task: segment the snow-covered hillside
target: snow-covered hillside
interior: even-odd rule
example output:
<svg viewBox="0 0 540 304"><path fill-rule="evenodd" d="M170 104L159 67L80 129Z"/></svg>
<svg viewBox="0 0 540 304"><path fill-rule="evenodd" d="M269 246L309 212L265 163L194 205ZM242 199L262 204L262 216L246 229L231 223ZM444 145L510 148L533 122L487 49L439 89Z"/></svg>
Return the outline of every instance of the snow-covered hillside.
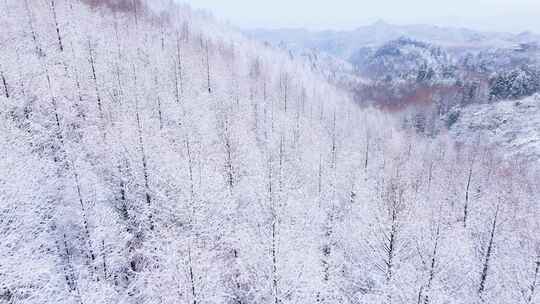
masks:
<svg viewBox="0 0 540 304"><path fill-rule="evenodd" d="M167 0L148 8L143 0L6 0L0 2L0 303L15 304L178 304L337 304L409 304L538 303L540 241L538 169L526 163L507 165L488 150L476 145L457 147L449 137L427 138L402 130L392 115L368 108L360 109L345 92L327 81L328 74L312 67L312 61L246 38L205 14Z"/></svg>
<svg viewBox="0 0 540 304"><path fill-rule="evenodd" d="M356 87L370 82L370 80L362 77L357 73L357 68L349 62L326 53L311 49L309 50L305 50L298 54L311 68L313 72L323 75L329 82L343 88L347 88Z"/></svg>
<svg viewBox="0 0 540 304"><path fill-rule="evenodd" d="M454 63L451 56L444 50L439 47L433 46L422 42L409 39L404 36L399 39L390 41L379 48L360 63L354 63L362 70L363 74L368 75L376 79L394 79L392 78L413 80L417 82L443 81L446 78L452 79L455 75L452 74L454 67Z"/></svg>
<svg viewBox="0 0 540 304"><path fill-rule="evenodd" d="M471 105L450 114L456 121L451 127L450 132L454 136L461 142L481 142L490 146L495 150L503 152L507 159L526 159L531 165L535 166L540 165L540 95L536 95L522 100L514 101L503 101L492 104Z"/></svg>

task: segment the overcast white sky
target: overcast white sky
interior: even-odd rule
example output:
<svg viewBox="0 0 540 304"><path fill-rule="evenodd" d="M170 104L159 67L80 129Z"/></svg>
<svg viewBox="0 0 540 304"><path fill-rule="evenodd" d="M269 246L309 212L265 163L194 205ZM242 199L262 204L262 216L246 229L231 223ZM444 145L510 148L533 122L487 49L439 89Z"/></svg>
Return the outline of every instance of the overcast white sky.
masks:
<svg viewBox="0 0 540 304"><path fill-rule="evenodd" d="M505 31L519 32L528 30L540 33L540 0L176 0L189 4L195 8L202 8L211 10L217 18L228 20L233 24L243 28L268 28L301 27L313 29L350 29L382 19L390 23L401 24L410 24L425 23L448 26L463 26L482 30Z"/></svg>

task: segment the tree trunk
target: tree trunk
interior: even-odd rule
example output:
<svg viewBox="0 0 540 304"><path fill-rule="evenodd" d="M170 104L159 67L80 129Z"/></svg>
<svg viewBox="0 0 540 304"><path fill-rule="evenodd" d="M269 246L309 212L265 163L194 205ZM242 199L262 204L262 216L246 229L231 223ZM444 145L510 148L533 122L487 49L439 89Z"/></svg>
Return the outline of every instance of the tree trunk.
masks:
<svg viewBox="0 0 540 304"><path fill-rule="evenodd" d="M274 212L272 224L272 281L274 301L274 304L278 304L280 302L279 300L278 277L278 269L277 262L278 264L277 255L277 222L278 220L275 209Z"/></svg>
<svg viewBox="0 0 540 304"><path fill-rule="evenodd" d="M282 73L281 84L283 92L283 99L284 107L284 111L286 114L288 107L288 97L289 75L286 73L284 73L283 75Z"/></svg>
<svg viewBox="0 0 540 304"><path fill-rule="evenodd" d="M192 152L190 139L187 133L185 136L185 143L187 155L188 167L188 172L190 183L189 188L190 186L190 198L192 206L190 207L194 208L195 200L195 190L194 171L193 156Z"/></svg>
<svg viewBox="0 0 540 304"><path fill-rule="evenodd" d="M6 98L10 98L10 94L8 86L7 81L3 72L4 71L0 71L0 78L2 82L4 89L4 94Z"/></svg>
<svg viewBox="0 0 540 304"><path fill-rule="evenodd" d="M467 225L468 214L469 202L469 195L471 182L473 171L473 167L474 159L470 167L468 177L466 188L465 198L464 213L463 222L465 228Z"/></svg>
<svg viewBox="0 0 540 304"><path fill-rule="evenodd" d="M192 260L191 257L191 249L189 246L188 251L188 255L189 275L191 288L192 300L192 304L196 304L198 303L197 298L196 288L195 279L194 273Z"/></svg>
<svg viewBox="0 0 540 304"><path fill-rule="evenodd" d="M89 55L89 59L91 66L92 78L94 83L96 98L99 115L100 120L103 122L103 115L102 102L100 94L99 87L96 74L95 61L93 51L90 40L88 40Z"/></svg>
<svg viewBox="0 0 540 304"><path fill-rule="evenodd" d="M532 301L535 295L535 291L537 283L538 277L540 270L540 254L537 258L535 265L535 271L534 275L533 280L530 287L530 293L528 297L527 303L532 303Z"/></svg>
<svg viewBox="0 0 540 304"><path fill-rule="evenodd" d="M279 303L278 274L278 260L277 253L278 247L277 232L277 227L279 219L276 201L274 197L274 190L272 186L273 173L272 166L272 158L270 157L268 164L269 168L268 175L269 182L268 187L268 194L272 215L272 220L271 233L272 237L271 241L272 269L272 285L274 301L274 304L278 304Z"/></svg>
<svg viewBox="0 0 540 304"><path fill-rule="evenodd" d="M159 71L156 71L155 82L156 89L155 91L157 96L156 98L157 110L159 126L159 130L162 130L163 128L163 121L162 112L160 92L160 87L159 76Z"/></svg>
<svg viewBox="0 0 540 304"><path fill-rule="evenodd" d="M105 241L103 239L101 245L102 259L102 263L104 279L107 280L108 278L108 273L106 257L105 245Z"/></svg>
<svg viewBox="0 0 540 304"><path fill-rule="evenodd" d="M485 290L485 286L487 279L489 269L490 261L494 244L494 240L496 231L497 220L499 211L499 206L498 204L495 214L490 234L490 237L486 254L483 265L478 292L480 298Z"/></svg>
<svg viewBox="0 0 540 304"><path fill-rule="evenodd" d="M32 13L29 5L28 0L24 0L25 8L28 19L28 23L30 30L30 34L34 43L34 47L37 55L39 56L37 57L42 57L45 55L41 47L40 47L38 39L37 34L34 27Z"/></svg>
<svg viewBox="0 0 540 304"><path fill-rule="evenodd" d="M365 153L364 170L367 172L369 160L370 141L370 135L369 131L366 131L366 142Z"/></svg>
<svg viewBox="0 0 540 304"><path fill-rule="evenodd" d="M205 45L206 64L207 79L207 83L208 93L212 93L211 81L210 72L209 53L209 42L207 39Z"/></svg>
<svg viewBox="0 0 540 304"><path fill-rule="evenodd" d="M179 92L180 95L183 95L184 90L183 79L183 69L181 51L181 40L177 31L176 33L176 54L177 68L178 78L177 79L179 86L180 91Z"/></svg>
<svg viewBox="0 0 540 304"><path fill-rule="evenodd" d="M63 42L62 44L62 39L58 22L55 4L55 0L51 0L50 4L53 15L54 22L56 30L59 49L62 53L64 51Z"/></svg>
<svg viewBox="0 0 540 304"><path fill-rule="evenodd" d="M148 216L149 226L150 230L154 230L153 216L151 208L152 202L151 194L149 183L149 178L147 157L145 151L142 126L139 111L138 93L135 91L135 98L136 118L138 135L139 145L139 149L141 156L141 161L143 169L143 174L145 190L145 197L148 210ZM138 87L136 69L133 65L134 85L136 91Z"/></svg>
<svg viewBox="0 0 540 304"><path fill-rule="evenodd" d="M428 282L426 288L426 293L424 299L424 304L428 304L430 299L430 294L433 281L435 277L435 271L436 267L438 250L438 246L440 235L440 224L437 225L435 240L431 259L429 275Z"/></svg>
<svg viewBox="0 0 540 304"><path fill-rule="evenodd" d="M91 263L95 263L96 257L94 251L90 233L88 221L87 217L85 204L82 196L78 173L73 163L72 165L73 175L75 184L80 205L81 209L83 222L83 226L84 230L89 253L89 257L91 261Z"/></svg>
<svg viewBox="0 0 540 304"><path fill-rule="evenodd" d="M82 300L78 283L73 266L71 259L71 254L68 247L67 238L65 234L63 234L63 242L66 260L66 264L64 268L66 283L68 286L70 292L74 292L77 298L79 303L84 304ZM59 250L60 250L59 246L57 245Z"/></svg>

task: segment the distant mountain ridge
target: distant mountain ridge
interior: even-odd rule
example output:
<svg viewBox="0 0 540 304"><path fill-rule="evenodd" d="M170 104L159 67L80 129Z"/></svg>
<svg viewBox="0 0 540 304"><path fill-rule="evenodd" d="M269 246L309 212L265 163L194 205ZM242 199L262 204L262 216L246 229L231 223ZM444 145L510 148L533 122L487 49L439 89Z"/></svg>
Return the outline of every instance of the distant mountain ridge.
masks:
<svg viewBox="0 0 540 304"><path fill-rule="evenodd" d="M540 35L532 32L524 32L517 34L493 32L484 32L463 28L455 28L430 25L394 25L381 21L349 31L311 31L303 29L282 29L272 30L260 29L245 31L247 35L276 45L283 44L292 49L313 48L343 58L349 58L360 46L376 47L404 36L417 40L425 41L445 47L452 48L484 49L491 47L501 47L510 48L521 43L527 43L533 41L540 41Z"/></svg>

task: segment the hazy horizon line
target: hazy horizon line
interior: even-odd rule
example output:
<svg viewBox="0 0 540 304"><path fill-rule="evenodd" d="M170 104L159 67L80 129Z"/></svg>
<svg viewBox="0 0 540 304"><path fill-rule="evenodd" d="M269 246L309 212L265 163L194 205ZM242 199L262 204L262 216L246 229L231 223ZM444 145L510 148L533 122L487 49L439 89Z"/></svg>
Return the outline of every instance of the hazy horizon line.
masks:
<svg viewBox="0 0 540 304"><path fill-rule="evenodd" d="M342 33L353 32L360 29L374 26L380 23L393 27L433 27L443 29L468 30L479 33L492 34L505 34L516 35L525 34L540 35L540 32L529 29L511 31L497 30L490 30L478 29L471 26L461 25L444 25L425 22L413 23L408 23L388 22L382 19L378 19L377 21L361 24L354 27L340 29L335 27L317 28L297 26L239 26L230 21L226 20L230 25L244 32L259 31L303 31L311 33L333 32L338 33Z"/></svg>

